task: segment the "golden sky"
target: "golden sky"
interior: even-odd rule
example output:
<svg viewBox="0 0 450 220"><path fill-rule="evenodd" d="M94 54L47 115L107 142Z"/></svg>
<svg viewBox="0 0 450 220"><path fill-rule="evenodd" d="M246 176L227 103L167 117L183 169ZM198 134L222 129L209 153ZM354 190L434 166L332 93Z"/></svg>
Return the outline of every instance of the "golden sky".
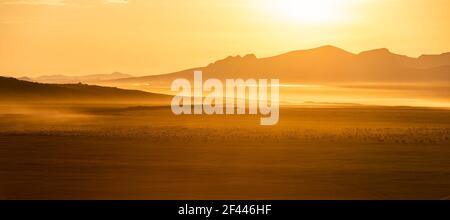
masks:
<svg viewBox="0 0 450 220"><path fill-rule="evenodd" d="M0 74L19 76L33 76L47 74L86 74L109 73L116 71L137 75L159 74L204 65L230 55L253 53L260 57L264 57L299 49L305 49L331 44L353 52L385 47L397 53L413 56L450 51L449 0L310 0L131 0L0 0Z"/></svg>

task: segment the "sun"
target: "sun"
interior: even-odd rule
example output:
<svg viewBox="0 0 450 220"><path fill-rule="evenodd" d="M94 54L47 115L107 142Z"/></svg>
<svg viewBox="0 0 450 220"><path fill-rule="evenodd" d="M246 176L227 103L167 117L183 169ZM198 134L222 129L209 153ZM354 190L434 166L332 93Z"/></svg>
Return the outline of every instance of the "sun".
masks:
<svg viewBox="0 0 450 220"><path fill-rule="evenodd" d="M267 0L266 3L267 10L271 11L275 15L280 18L293 22L314 23L327 23L335 21L339 19L341 15L341 9L343 4L346 2L342 0Z"/></svg>
<svg viewBox="0 0 450 220"><path fill-rule="evenodd" d="M279 4L279 9L281 13L289 19L296 21L319 22L326 21L330 19L334 16L334 12L326 5L324 1L310 0L298 1L300 0L281 0Z"/></svg>

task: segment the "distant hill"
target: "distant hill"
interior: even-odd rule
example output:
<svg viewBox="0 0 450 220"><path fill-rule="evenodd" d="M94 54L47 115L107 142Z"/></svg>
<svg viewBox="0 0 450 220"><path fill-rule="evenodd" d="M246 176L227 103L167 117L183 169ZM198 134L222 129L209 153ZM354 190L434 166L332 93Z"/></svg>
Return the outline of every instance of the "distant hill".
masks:
<svg viewBox="0 0 450 220"><path fill-rule="evenodd" d="M450 82L450 52L438 55L424 55L416 58L395 54L386 49L379 49L367 51L358 54L354 54L333 46L324 46L318 48L294 51L272 57L258 58L252 54L244 56L231 56L202 67L167 74L128 78L108 81L112 83L147 83L151 85L166 85L176 78L192 78L193 70L200 70L204 72L204 77L221 79L230 78L278 78L284 83L296 82L301 83L332 83L367 82Z"/></svg>
<svg viewBox="0 0 450 220"><path fill-rule="evenodd" d="M19 80L33 82L33 79L28 77L21 77L17 79Z"/></svg>
<svg viewBox="0 0 450 220"><path fill-rule="evenodd" d="M134 90L127 90L110 87L105 87L82 84L45 84L20 80L14 78L4 77L0 77L0 100L5 101L61 101L65 102L78 101L117 102L122 101L170 101L170 96L145 92Z"/></svg>
<svg viewBox="0 0 450 220"><path fill-rule="evenodd" d="M97 74L89 75L77 76L55 75L47 75L41 76L34 78L26 77L27 81L31 81L45 83L56 83L60 84L65 83L93 83L101 81L113 80L132 77L131 75L118 72L113 72L115 73L107 74Z"/></svg>

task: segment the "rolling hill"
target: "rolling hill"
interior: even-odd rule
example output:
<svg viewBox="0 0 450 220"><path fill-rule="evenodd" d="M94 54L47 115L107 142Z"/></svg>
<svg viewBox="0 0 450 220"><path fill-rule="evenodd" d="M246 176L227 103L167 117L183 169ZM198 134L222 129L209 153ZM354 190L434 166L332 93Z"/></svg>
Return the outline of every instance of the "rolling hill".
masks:
<svg viewBox="0 0 450 220"><path fill-rule="evenodd" d="M171 97L166 95L157 94L134 90L127 90L110 87L106 87L83 84L45 84L20 80L14 78L4 77L0 77L0 101L59 101L63 102L80 101L112 102L141 101L149 102L158 101L169 101Z"/></svg>

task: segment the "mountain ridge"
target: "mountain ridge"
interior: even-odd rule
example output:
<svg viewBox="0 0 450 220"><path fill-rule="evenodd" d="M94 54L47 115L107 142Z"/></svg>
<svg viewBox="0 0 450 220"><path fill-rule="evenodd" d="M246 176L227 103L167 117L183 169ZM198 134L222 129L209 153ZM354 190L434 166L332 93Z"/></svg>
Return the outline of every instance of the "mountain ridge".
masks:
<svg viewBox="0 0 450 220"><path fill-rule="evenodd" d="M441 70L446 70L445 66L450 66L450 52L437 55L423 55L416 58L403 55L396 54L385 48L364 51L356 54L331 45L327 45L320 47L303 50L297 50L273 56L258 59L255 54L248 54L244 56L229 56L224 59L213 62L203 67L193 68L171 73L127 78L108 81L119 83L147 83L151 85L165 85L170 81L176 78L186 78L191 79L194 70L203 71L205 77L222 79L229 78L278 78L282 81L289 82L368 82L389 82L450 81L450 73ZM433 71L440 68L439 72Z"/></svg>
<svg viewBox="0 0 450 220"><path fill-rule="evenodd" d="M128 78L132 77L132 75L126 74L119 72L112 72L114 73L106 74L94 74L75 76L70 76L62 74L47 75L43 75L36 77L21 77L27 81L39 82L46 83L57 83L61 84L66 83L93 83L101 81L110 80L115 80L123 78Z"/></svg>

